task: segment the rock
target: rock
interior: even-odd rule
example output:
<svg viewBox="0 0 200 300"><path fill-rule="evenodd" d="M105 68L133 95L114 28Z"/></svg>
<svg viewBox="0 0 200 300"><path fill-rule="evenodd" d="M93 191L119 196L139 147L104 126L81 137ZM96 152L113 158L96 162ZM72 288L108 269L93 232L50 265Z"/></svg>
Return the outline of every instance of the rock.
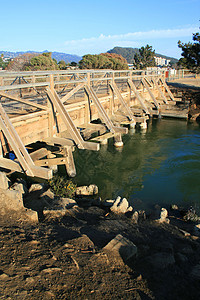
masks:
<svg viewBox="0 0 200 300"><path fill-rule="evenodd" d="M115 200L106 200L101 203L101 204L106 207L110 207L114 204Z"/></svg>
<svg viewBox="0 0 200 300"><path fill-rule="evenodd" d="M194 226L194 232L196 236L200 236L200 224L198 224Z"/></svg>
<svg viewBox="0 0 200 300"><path fill-rule="evenodd" d="M126 198L120 199L122 198L118 196L115 201L111 207L112 208L110 208L113 213L125 213L133 210L134 209L130 206L129 208L129 203Z"/></svg>
<svg viewBox="0 0 200 300"><path fill-rule="evenodd" d="M200 217L197 215L195 210L191 207L186 213L183 217L184 220L187 221L191 221L196 222L200 221Z"/></svg>
<svg viewBox="0 0 200 300"><path fill-rule="evenodd" d="M146 212L143 210L139 210L138 212L139 216L139 220L140 219L146 220Z"/></svg>
<svg viewBox="0 0 200 300"><path fill-rule="evenodd" d="M33 222L36 222L37 224L38 220L38 213L37 212L30 209L25 208L24 213L25 211L25 215L28 219L29 220Z"/></svg>
<svg viewBox="0 0 200 300"><path fill-rule="evenodd" d="M42 183L35 183L37 184L32 184L30 188L29 189L29 193L37 191L40 191L44 189L44 185L46 184Z"/></svg>
<svg viewBox="0 0 200 300"><path fill-rule="evenodd" d="M64 216L65 214L66 216L67 211L64 209L46 209L46 207L43 211L43 216L46 218L59 218Z"/></svg>
<svg viewBox="0 0 200 300"><path fill-rule="evenodd" d="M175 261L174 257L172 253L160 252L159 253L153 254L153 255L146 258L147 263L148 263L153 267L160 269L164 269L171 265L172 265L176 262Z"/></svg>
<svg viewBox="0 0 200 300"><path fill-rule="evenodd" d="M53 201L51 200L54 200L55 196L53 192L52 193L51 189L46 190L48 191L43 192L40 196L40 198L41 198L48 203Z"/></svg>
<svg viewBox="0 0 200 300"><path fill-rule="evenodd" d="M1 274L0 275L0 281L5 281L9 280L9 276L7 274L3 273Z"/></svg>
<svg viewBox="0 0 200 300"><path fill-rule="evenodd" d="M186 231L179 228L179 231L186 237L190 236L190 233Z"/></svg>
<svg viewBox="0 0 200 300"><path fill-rule="evenodd" d="M0 189L0 195L1 193L0 202L0 207L1 213L6 214L7 212L7 210L14 211L19 211L23 209L24 209L22 194L18 191L14 190L4 190Z"/></svg>
<svg viewBox="0 0 200 300"><path fill-rule="evenodd" d="M112 255L120 255L123 260L126 261L130 259L132 257L137 255L137 249L136 245L126 238L119 234L115 237L115 238L110 241L103 249L104 252L107 251L112 253Z"/></svg>
<svg viewBox="0 0 200 300"><path fill-rule="evenodd" d="M168 223L171 221L166 217L168 216L168 212L167 209L163 208L161 208L159 215L159 219L155 220L159 223Z"/></svg>
<svg viewBox="0 0 200 300"><path fill-rule="evenodd" d="M58 204L61 205L62 208L69 209L73 207L73 206L77 206L77 202L75 200L68 198L61 198L58 200Z"/></svg>
<svg viewBox="0 0 200 300"><path fill-rule="evenodd" d="M84 250L82 251L87 250L85 251L90 250L94 250L94 244L91 240L87 235L83 234L82 236L71 240L68 240L67 244L65 244L65 247L69 248L69 245L75 249L80 250Z"/></svg>
<svg viewBox="0 0 200 300"><path fill-rule="evenodd" d="M62 272L62 269L57 267L50 267L52 268L47 268L42 270L43 273L48 273L49 274L57 272Z"/></svg>
<svg viewBox="0 0 200 300"><path fill-rule="evenodd" d="M9 188L9 184L10 180L9 180L4 172L0 172L0 185L1 189L6 190Z"/></svg>
<svg viewBox="0 0 200 300"><path fill-rule="evenodd" d="M176 204L172 204L170 207L171 210L178 210L179 209L177 205Z"/></svg>
<svg viewBox="0 0 200 300"><path fill-rule="evenodd" d="M75 191L76 196L90 196L98 194L98 187L94 184L92 184L88 186L81 186L76 188L76 193Z"/></svg>
<svg viewBox="0 0 200 300"><path fill-rule="evenodd" d="M198 265L194 266L190 274L191 277L198 280L200 279L200 264L196 264Z"/></svg>
<svg viewBox="0 0 200 300"><path fill-rule="evenodd" d="M23 183L21 182L17 183L16 181L11 187L10 189L13 190L18 191L23 194L27 194L28 192L27 186Z"/></svg>
<svg viewBox="0 0 200 300"><path fill-rule="evenodd" d="M134 224L137 224L138 222L139 217L139 213L136 211L135 211L132 216L131 218Z"/></svg>

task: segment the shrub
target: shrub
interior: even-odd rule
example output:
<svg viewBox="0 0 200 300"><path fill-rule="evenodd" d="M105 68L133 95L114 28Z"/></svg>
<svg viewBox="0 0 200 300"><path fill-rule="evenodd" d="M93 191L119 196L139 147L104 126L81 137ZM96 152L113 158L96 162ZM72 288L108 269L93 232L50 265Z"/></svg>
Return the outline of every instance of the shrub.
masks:
<svg viewBox="0 0 200 300"><path fill-rule="evenodd" d="M58 176L60 175L56 175L51 179L49 180L49 184L51 189L54 193L57 196L71 198L75 195L76 188L76 184L73 183L72 180L68 180L66 177Z"/></svg>

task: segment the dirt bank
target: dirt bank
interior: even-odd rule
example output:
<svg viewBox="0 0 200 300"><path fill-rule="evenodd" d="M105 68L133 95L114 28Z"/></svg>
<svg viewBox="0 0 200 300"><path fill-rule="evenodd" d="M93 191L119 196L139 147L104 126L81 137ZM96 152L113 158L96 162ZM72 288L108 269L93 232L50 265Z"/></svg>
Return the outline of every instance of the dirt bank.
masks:
<svg viewBox="0 0 200 300"><path fill-rule="evenodd" d="M170 224L160 224L150 219L140 218L136 225L130 217L111 213L108 209L93 206L85 208L76 207L66 210L64 214L50 213L44 220L37 224L20 220L16 221L8 214L0 218L1 246L0 259L1 263L0 272L0 299L7 299L134 299L200 299L199 283L200 279L200 246L199 239L194 231L194 222L187 222L182 219L180 212L176 211L170 211ZM119 233L137 246L137 254L125 262L113 252L108 253L102 248Z"/></svg>

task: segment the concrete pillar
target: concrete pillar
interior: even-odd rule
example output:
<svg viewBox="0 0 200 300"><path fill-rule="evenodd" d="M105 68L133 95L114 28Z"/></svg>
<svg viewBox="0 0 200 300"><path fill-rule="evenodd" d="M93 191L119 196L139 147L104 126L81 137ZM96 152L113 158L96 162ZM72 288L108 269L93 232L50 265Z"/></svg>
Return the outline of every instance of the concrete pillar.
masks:
<svg viewBox="0 0 200 300"><path fill-rule="evenodd" d="M121 134L119 134L115 136L114 139L114 146L117 147L123 147L123 144Z"/></svg>
<svg viewBox="0 0 200 300"><path fill-rule="evenodd" d="M101 141L100 144L103 145L107 145L108 143L108 139L105 139Z"/></svg>
<svg viewBox="0 0 200 300"><path fill-rule="evenodd" d="M136 121L135 123L134 121L130 123L130 128L132 129L133 127L133 130L136 126Z"/></svg>
<svg viewBox="0 0 200 300"><path fill-rule="evenodd" d="M143 129L147 129L147 122L145 121L142 123L140 123L140 128Z"/></svg>

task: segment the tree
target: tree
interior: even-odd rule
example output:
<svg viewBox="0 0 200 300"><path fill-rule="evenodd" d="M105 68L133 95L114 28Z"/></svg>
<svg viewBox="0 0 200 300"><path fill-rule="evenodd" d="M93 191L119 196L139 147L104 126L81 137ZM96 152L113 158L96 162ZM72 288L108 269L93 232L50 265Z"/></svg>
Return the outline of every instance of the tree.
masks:
<svg viewBox="0 0 200 300"><path fill-rule="evenodd" d="M194 35L193 33L193 43L189 42L190 43L181 43L180 39L178 42L178 47L182 49L182 51L181 55L183 56L179 61L179 65L190 70L191 70L196 73L200 73L200 35L199 33L195 33Z"/></svg>
<svg viewBox="0 0 200 300"><path fill-rule="evenodd" d="M152 46L149 46L148 43L145 47L141 47L139 50L139 53L136 53L134 56L134 65L136 69L146 69L148 67L152 67L156 65L155 62L155 57L154 59L155 54L155 50L152 50Z"/></svg>
<svg viewBox="0 0 200 300"><path fill-rule="evenodd" d="M65 61L64 60L60 60L62 61L59 61L58 65L59 69L64 70L66 70L67 66Z"/></svg>
<svg viewBox="0 0 200 300"><path fill-rule="evenodd" d="M79 63L79 67L82 69L111 69L115 70L128 69L128 65L127 62L121 55L108 53L102 53L98 55L92 55L90 54L84 55L82 59Z"/></svg>

